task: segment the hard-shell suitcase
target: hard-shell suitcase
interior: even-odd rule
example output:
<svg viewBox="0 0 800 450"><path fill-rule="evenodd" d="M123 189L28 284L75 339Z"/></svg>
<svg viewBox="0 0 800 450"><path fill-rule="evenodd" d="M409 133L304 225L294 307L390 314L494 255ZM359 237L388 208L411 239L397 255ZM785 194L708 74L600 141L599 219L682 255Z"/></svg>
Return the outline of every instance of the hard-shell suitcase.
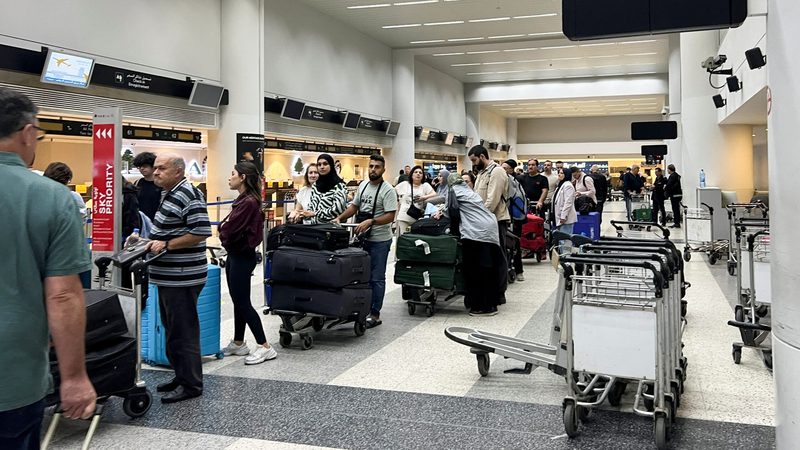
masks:
<svg viewBox="0 0 800 450"><path fill-rule="evenodd" d="M348 286L342 289L328 289L277 283L272 286L272 309L279 311L289 311L303 313L319 314L324 316L345 319L355 316L365 317L370 313L372 291L369 285L364 284Z"/></svg>
<svg viewBox="0 0 800 450"><path fill-rule="evenodd" d="M427 264L423 263L398 261L395 265L395 271L394 282L397 284L404 284L427 288L432 288L446 290L453 290L455 283L456 265L434 264Z"/></svg>
<svg viewBox="0 0 800 450"><path fill-rule="evenodd" d="M396 255L398 260L408 262L415 262L450 264L455 264L461 260L461 253L457 238L449 235L433 236L409 233L399 237L397 243L397 251Z"/></svg>
<svg viewBox="0 0 800 450"><path fill-rule="evenodd" d="M431 218L421 218L412 224L410 228L411 233L433 236L439 236L449 234L450 228L450 221L446 218L442 218L438 220Z"/></svg>
<svg viewBox="0 0 800 450"><path fill-rule="evenodd" d="M350 247L338 250L314 250L296 247L283 246L272 253L271 272L270 281L275 282L304 285L306 284L324 288L331 288L338 289L350 285L370 282L370 258L368 253L361 249Z"/></svg>
<svg viewBox="0 0 800 450"><path fill-rule="evenodd" d="M599 239L600 235L600 214L596 212L592 212L586 215L579 215L573 229L573 234L580 234L594 240Z"/></svg>
<svg viewBox="0 0 800 450"><path fill-rule="evenodd" d="M85 341L86 349L92 349L100 347L106 342L128 334L128 328L125 316L121 307L118 295L109 291L95 290L84 290L86 309L86 328Z"/></svg>
<svg viewBox="0 0 800 450"><path fill-rule="evenodd" d="M547 243L545 237L544 219L535 214L528 214L527 221L522 228L522 233L520 237L520 244L521 248L537 254L542 258L546 254L547 248Z"/></svg>
<svg viewBox="0 0 800 450"><path fill-rule="evenodd" d="M214 265L209 265L207 280L198 298L197 307L200 324L200 353L204 356L213 355L221 359L223 355L220 351L221 293L221 269ZM166 334L160 316L158 290L155 285L150 285L150 295L146 307L142 312L142 357L145 362L152 365L169 365L166 353Z"/></svg>
<svg viewBox="0 0 800 450"><path fill-rule="evenodd" d="M350 234L348 230L339 225L327 223L310 225L298 224L286 225L283 235L281 245L285 245L320 250L334 250L348 248L350 241Z"/></svg>
<svg viewBox="0 0 800 450"><path fill-rule="evenodd" d="M99 348L86 352L85 361L87 373L98 396L105 396L122 392L128 390L133 386L136 372L136 342L134 338L118 337L108 341ZM60 383L60 376L57 360L53 358L50 362L50 371L53 378L53 384L56 389L51 396L55 401L58 397L58 387Z"/></svg>

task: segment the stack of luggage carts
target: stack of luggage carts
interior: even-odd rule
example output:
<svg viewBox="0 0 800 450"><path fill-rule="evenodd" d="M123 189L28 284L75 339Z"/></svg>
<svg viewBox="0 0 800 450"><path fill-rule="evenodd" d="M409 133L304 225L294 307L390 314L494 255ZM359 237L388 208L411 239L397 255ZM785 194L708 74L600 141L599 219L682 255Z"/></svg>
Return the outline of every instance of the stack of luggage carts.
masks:
<svg viewBox="0 0 800 450"><path fill-rule="evenodd" d="M512 369L505 372L529 374L534 366L544 367L565 379L569 392L563 402L563 423L568 437L576 437L594 409L607 400L613 407L628 402L635 414L653 418L655 443L659 449L666 448L682 393L688 363L682 352L682 334L687 322L681 318L686 306L682 299L689 284L685 282L680 250L668 239L639 239L604 237L589 244L583 236L575 236L570 252L558 256L559 283L548 345L462 327L450 327L444 331L450 339L467 346L477 358L479 372L483 377L489 374L491 353L526 363L524 369ZM633 395L625 398L625 391L630 385Z"/></svg>
<svg viewBox="0 0 800 450"><path fill-rule="evenodd" d="M343 226L331 224L289 225L274 228L268 235L265 271L265 281L268 312L280 316L282 322L279 341L282 347L289 347L294 337L300 338L302 350L310 349L314 342L312 331L319 331L339 325L353 323L353 328L356 336L362 336L366 329L366 321L371 308L370 267L370 255L360 248L350 247L350 231Z"/></svg>
<svg viewBox="0 0 800 450"><path fill-rule="evenodd" d="M446 293L446 301L464 292L461 246L456 237L446 233L446 228L433 224L426 226L427 221L440 222L433 219L421 219L417 227L412 226L412 232L398 237L394 281L402 286L408 305L408 313L414 316L417 306L423 307L429 317L434 315L439 292Z"/></svg>

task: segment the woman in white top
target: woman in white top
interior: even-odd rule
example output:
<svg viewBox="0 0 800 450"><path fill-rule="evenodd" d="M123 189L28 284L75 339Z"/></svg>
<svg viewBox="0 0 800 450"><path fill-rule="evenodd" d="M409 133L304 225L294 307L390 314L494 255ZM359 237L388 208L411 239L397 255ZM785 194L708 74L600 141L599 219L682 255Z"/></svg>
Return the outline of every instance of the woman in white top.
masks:
<svg viewBox="0 0 800 450"><path fill-rule="evenodd" d="M568 234L572 234L574 225L577 221L577 216L574 203L576 194L575 187L571 184L572 174L571 168L564 168L558 170L558 185L553 203L553 214L555 225L557 230Z"/></svg>
<svg viewBox="0 0 800 450"><path fill-rule="evenodd" d="M423 183L424 173L421 166L416 166L411 169L410 176L410 181L405 181L398 184L395 188L399 197L399 210L397 216L397 225L398 235L403 235L416 220L407 214L413 200L416 207L423 211L425 210L425 201L431 199L437 195L435 190L428 183Z"/></svg>
<svg viewBox="0 0 800 450"><path fill-rule="evenodd" d="M319 174L315 163L312 163L307 166L304 176L305 184L298 192L295 197L295 207L288 217L288 221L293 223L302 217L302 212L308 209L314 184L318 180Z"/></svg>

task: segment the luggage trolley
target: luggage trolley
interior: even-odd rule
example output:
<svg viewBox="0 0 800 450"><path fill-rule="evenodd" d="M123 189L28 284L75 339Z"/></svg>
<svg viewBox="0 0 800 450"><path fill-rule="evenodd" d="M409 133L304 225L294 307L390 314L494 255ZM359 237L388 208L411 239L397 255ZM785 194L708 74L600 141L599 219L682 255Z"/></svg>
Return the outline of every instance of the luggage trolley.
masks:
<svg viewBox="0 0 800 450"><path fill-rule="evenodd" d="M731 203L726 207L729 221L729 242L727 267L729 275L734 276L736 273L736 268L739 261L739 245L747 245L740 241L738 231L742 224L736 224L740 221L744 223L749 222L749 219L756 220L768 220L768 207L762 202L754 203Z"/></svg>
<svg viewBox="0 0 800 450"><path fill-rule="evenodd" d="M653 222L652 213L652 205L649 198L649 194L645 193L640 194L635 194L631 195L631 220L635 222L640 222L649 223Z"/></svg>
<svg viewBox="0 0 800 450"><path fill-rule="evenodd" d="M728 242L724 241L715 241L713 237L713 232L714 208L705 203L701 203L701 208L690 208L682 204L684 215L684 228L686 235L686 242L683 255L686 262L691 261L691 252L702 252L707 253L710 265L715 265L722 255L728 253Z"/></svg>
<svg viewBox="0 0 800 450"><path fill-rule="evenodd" d="M750 236L761 231L769 230L769 219L749 219L741 218L736 221L735 239L734 243L737 268L734 273L737 277L737 300L738 304L745 308L749 306L752 292L750 276L751 269L750 252L748 241Z"/></svg>
<svg viewBox="0 0 800 450"><path fill-rule="evenodd" d="M88 370L90 379L97 390L97 406L82 447L84 450L88 449L101 419L105 404L111 396L123 398L122 408L125 414L132 418L143 417L149 410L152 403L152 397L141 377L141 350L142 344L141 315L148 297L148 265L162 256L165 252L147 257L147 241L142 240L131 250L124 250L109 257L101 257L95 260L98 272L99 289L134 298L136 303L134 324L136 345L135 368L131 374L124 373L125 377L131 379L132 383L119 389L115 383L109 383L108 373L96 374L102 382L94 379L95 374ZM41 447L46 450L51 442L62 416L58 399L59 393L57 387L55 392L49 395L45 401L50 405L55 405L55 412L43 439ZM109 268L112 265L127 268L133 275L133 289L126 289L119 286L111 286ZM108 384L116 385L109 391L102 390ZM117 367L111 369L116 371Z"/></svg>
<svg viewBox="0 0 800 450"><path fill-rule="evenodd" d="M464 293L464 283L461 265L461 245L456 237L448 234L435 236L407 233L397 239L397 261L395 267L395 283L401 285L403 299L407 301L408 315L414 315L418 309L424 309L429 318L435 314L440 293L445 295L444 303Z"/></svg>
<svg viewBox="0 0 800 450"><path fill-rule="evenodd" d="M661 239L668 240L671 234L669 229L662 225L654 222L626 221L621 221L613 220L609 222L614 227L618 237L624 238L643 239ZM629 229L624 229L626 225Z"/></svg>
<svg viewBox="0 0 800 450"><path fill-rule="evenodd" d="M729 325L739 328L743 342L734 343L732 354L734 363L738 365L741 361L742 347L749 347L761 352L763 364L772 371L772 348L764 344L771 332L770 318L771 294L770 265L770 235L768 230L762 230L748 236L747 241L748 252L746 256L750 264L742 267L741 274L749 278L750 284L750 294L746 305L738 304L735 308L735 320L728 321Z"/></svg>

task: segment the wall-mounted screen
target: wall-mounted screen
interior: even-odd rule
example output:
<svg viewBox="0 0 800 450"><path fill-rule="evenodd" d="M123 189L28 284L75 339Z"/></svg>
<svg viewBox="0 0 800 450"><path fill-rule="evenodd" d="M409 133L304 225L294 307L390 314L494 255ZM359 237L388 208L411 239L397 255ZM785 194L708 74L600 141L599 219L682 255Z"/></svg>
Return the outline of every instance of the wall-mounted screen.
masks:
<svg viewBox="0 0 800 450"><path fill-rule="evenodd" d="M293 120L300 120L302 119L305 106L305 103L287 98L285 99L281 114L282 117Z"/></svg>
<svg viewBox="0 0 800 450"><path fill-rule="evenodd" d="M343 124L343 128L350 129L354 130L358 128L361 119L361 115L356 113L348 112L345 117L344 123Z"/></svg>
<svg viewBox="0 0 800 450"><path fill-rule="evenodd" d="M455 137L455 134L451 132L449 132L446 137L445 141L445 145L452 145Z"/></svg>
<svg viewBox="0 0 800 450"><path fill-rule="evenodd" d="M399 132L400 122L398 122L390 121L390 122L387 128L386 135L389 136L397 136L398 132Z"/></svg>
<svg viewBox="0 0 800 450"><path fill-rule="evenodd" d="M631 140L652 140L677 139L677 122L673 121L658 121L654 122L631 122Z"/></svg>
<svg viewBox="0 0 800 450"><path fill-rule="evenodd" d="M94 66L94 59L65 53L52 50L49 50L45 63L41 78L41 82L81 88L87 88L90 82L91 76Z"/></svg>
<svg viewBox="0 0 800 450"><path fill-rule="evenodd" d="M219 104L222 98L224 90L222 86L197 82L195 82L192 89L188 102L189 106L211 109L215 110L219 108Z"/></svg>
<svg viewBox="0 0 800 450"><path fill-rule="evenodd" d="M427 128L423 127L419 137L420 142L421 141L426 141L429 139L430 133L430 128Z"/></svg>

